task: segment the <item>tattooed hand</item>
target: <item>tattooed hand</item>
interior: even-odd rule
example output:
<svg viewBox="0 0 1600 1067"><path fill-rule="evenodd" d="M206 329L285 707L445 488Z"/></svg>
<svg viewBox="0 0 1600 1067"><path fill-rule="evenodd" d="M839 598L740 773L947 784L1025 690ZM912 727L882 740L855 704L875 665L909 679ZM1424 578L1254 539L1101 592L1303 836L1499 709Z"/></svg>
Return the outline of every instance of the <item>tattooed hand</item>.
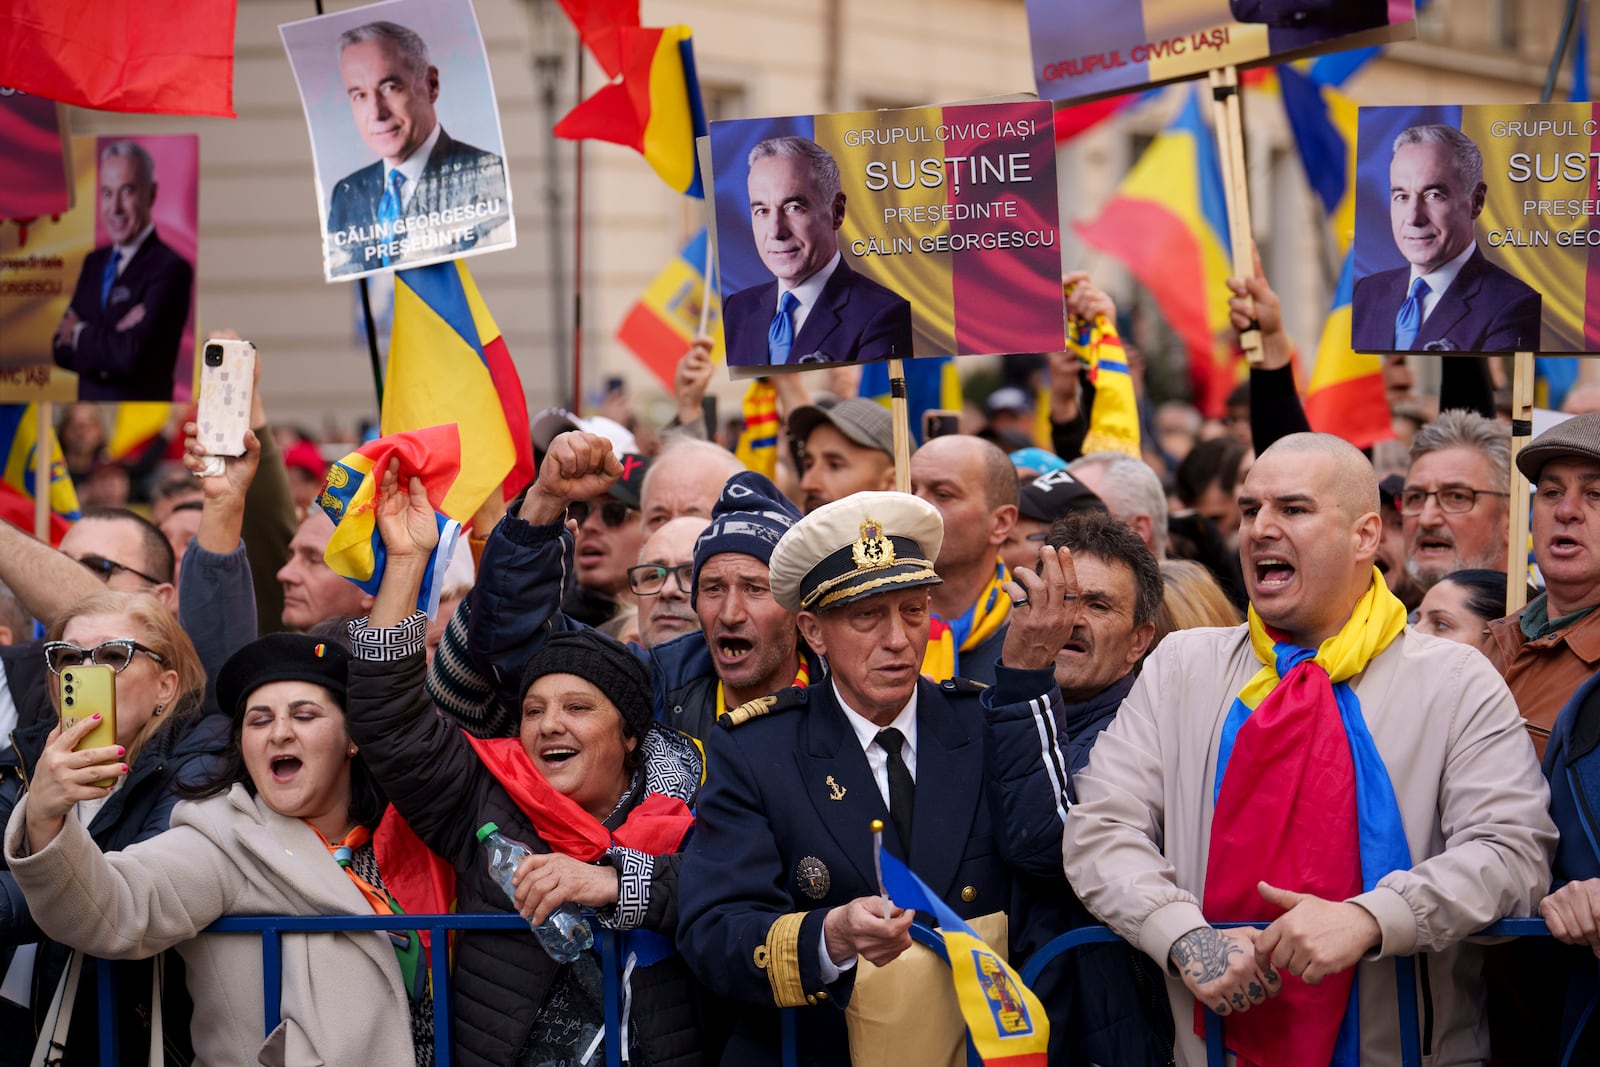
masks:
<svg viewBox="0 0 1600 1067"><path fill-rule="evenodd" d="M1249 928L1220 930L1210 927L1200 927L1185 934L1173 944L1169 957L1185 984L1196 998L1221 1016L1245 1011L1281 991L1281 980L1276 970L1269 968L1264 971L1257 966L1255 943L1259 931Z"/></svg>

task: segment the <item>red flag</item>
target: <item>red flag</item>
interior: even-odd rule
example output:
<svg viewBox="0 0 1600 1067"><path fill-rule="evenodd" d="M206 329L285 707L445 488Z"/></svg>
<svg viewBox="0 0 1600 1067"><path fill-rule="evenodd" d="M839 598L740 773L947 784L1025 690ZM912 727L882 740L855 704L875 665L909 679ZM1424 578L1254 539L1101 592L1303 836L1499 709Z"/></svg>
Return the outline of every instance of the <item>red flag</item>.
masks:
<svg viewBox="0 0 1600 1067"><path fill-rule="evenodd" d="M34 533L35 505L34 500L6 483L0 481L0 519L30 534ZM52 511L49 517L49 531L50 543L54 546L59 546L61 539L72 524L59 514Z"/></svg>
<svg viewBox="0 0 1600 1067"><path fill-rule="evenodd" d="M640 27L639 0L558 0L577 30L583 43L595 57L609 78L616 78L623 70L622 29Z"/></svg>
<svg viewBox="0 0 1600 1067"><path fill-rule="evenodd" d="M232 102L235 0L9 0L0 7L0 85L83 107L114 111L234 117Z"/></svg>

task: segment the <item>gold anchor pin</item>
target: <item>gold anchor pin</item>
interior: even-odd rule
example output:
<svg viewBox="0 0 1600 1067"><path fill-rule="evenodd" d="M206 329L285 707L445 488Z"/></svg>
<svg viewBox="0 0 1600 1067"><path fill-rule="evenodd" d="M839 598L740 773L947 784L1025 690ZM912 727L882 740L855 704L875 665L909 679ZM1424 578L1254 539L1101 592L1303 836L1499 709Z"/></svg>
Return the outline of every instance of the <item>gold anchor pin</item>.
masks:
<svg viewBox="0 0 1600 1067"><path fill-rule="evenodd" d="M832 775L826 777L826 783L829 787L830 799L834 801L840 801L846 796L847 789L841 786L837 783Z"/></svg>

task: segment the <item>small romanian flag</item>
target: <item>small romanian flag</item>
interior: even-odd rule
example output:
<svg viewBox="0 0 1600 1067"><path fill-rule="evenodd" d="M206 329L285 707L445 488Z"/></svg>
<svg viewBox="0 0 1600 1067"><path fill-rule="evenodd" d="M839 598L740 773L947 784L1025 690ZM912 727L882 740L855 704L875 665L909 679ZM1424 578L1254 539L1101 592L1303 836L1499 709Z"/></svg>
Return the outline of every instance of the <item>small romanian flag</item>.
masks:
<svg viewBox="0 0 1600 1067"><path fill-rule="evenodd" d="M1067 349L1077 355L1087 369L1095 390L1083 452L1118 451L1139 458L1142 454L1137 402L1125 350L1114 325L1098 315L1093 323L1074 318L1069 321Z"/></svg>
<svg viewBox="0 0 1600 1067"><path fill-rule="evenodd" d="M323 558L332 569L372 596L379 590L387 553L375 522L374 507L377 487L392 458L399 458L399 483L402 493L413 475L422 479L438 525L439 541L432 554L416 607L431 617L437 612L445 572L454 552L462 525L439 512L461 469L461 439L455 424L388 435L373 441L332 464L317 503L336 525Z"/></svg>
<svg viewBox="0 0 1600 1067"><path fill-rule="evenodd" d="M705 318L707 335L712 339L711 357L714 364L723 358L720 299L714 290L708 292L705 274L708 250L707 232L703 227L661 271L629 311L618 330L617 336L656 376L669 391L674 387L676 367L699 331L703 306L708 299L712 302Z"/></svg>
<svg viewBox="0 0 1600 1067"><path fill-rule="evenodd" d="M896 907L932 913L944 939L956 993L974 1047L986 1067L1047 1067L1049 1021L1038 997L1023 984L1017 973L966 924L949 906L899 860L879 846L883 887Z"/></svg>
<svg viewBox="0 0 1600 1067"><path fill-rule="evenodd" d="M768 379L758 378L750 383L743 401L744 427L735 448L735 455L748 469L762 474L769 479L775 477L780 423L777 404L777 389Z"/></svg>

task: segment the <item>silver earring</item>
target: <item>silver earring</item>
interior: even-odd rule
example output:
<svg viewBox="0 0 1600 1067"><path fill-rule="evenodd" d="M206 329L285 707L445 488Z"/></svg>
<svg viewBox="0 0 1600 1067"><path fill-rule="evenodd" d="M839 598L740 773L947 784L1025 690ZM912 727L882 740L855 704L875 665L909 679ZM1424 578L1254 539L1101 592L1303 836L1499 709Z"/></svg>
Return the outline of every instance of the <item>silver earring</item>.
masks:
<svg viewBox="0 0 1600 1067"><path fill-rule="evenodd" d="M159 716L163 713L164 709L164 705L160 704L157 704L154 709L153 716Z"/></svg>

